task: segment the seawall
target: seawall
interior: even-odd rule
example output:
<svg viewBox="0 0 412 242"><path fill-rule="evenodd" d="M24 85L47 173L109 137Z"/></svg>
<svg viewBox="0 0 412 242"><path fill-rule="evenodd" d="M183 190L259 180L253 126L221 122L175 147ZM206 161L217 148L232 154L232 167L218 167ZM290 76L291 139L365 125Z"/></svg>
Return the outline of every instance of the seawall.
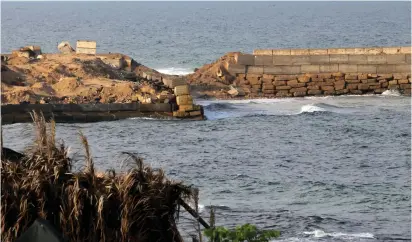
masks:
<svg viewBox="0 0 412 242"><path fill-rule="evenodd" d="M42 112L45 118L48 119L52 118L59 123L73 123L109 121L135 117L143 117L166 118L170 119L173 118L173 111L177 110L177 106L173 104L160 103L156 104L143 104L135 102L130 103L116 103L104 104L100 103L94 104L35 104L3 105L1 107L2 124L6 124L32 122L32 118L30 114L33 111ZM190 117L194 119L203 119L203 115L200 117Z"/></svg>
<svg viewBox="0 0 412 242"><path fill-rule="evenodd" d="M234 61L225 63L225 68L230 74L236 77L235 83L251 96L282 97L317 95L370 94L379 94L387 90L397 90L402 94L411 95L411 47L373 47L371 48L340 48L318 49L256 49L253 54L236 54Z"/></svg>

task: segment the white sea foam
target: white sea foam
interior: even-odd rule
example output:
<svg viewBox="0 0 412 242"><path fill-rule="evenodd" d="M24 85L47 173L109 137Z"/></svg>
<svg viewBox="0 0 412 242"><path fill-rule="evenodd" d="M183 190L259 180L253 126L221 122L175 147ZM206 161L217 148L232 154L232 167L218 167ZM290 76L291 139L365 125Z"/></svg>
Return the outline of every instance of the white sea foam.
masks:
<svg viewBox="0 0 412 242"><path fill-rule="evenodd" d="M374 237L374 235L370 233L355 233L351 234L339 232L335 232L329 233L325 232L322 230L315 230L313 231L307 232L303 232L303 234L307 235L311 235L316 238L331 237L351 238L369 238L373 239Z"/></svg>
<svg viewBox="0 0 412 242"><path fill-rule="evenodd" d="M161 68L157 69L157 71L164 74L173 75L185 75L193 73L193 71L192 69L184 68L175 67L172 67L168 68Z"/></svg>
<svg viewBox="0 0 412 242"><path fill-rule="evenodd" d="M300 113L307 113L320 112L324 112L328 110L325 109L312 104L307 104L309 105L305 105L301 107L301 109Z"/></svg>
<svg viewBox="0 0 412 242"><path fill-rule="evenodd" d="M401 95L398 90L387 90L383 92L382 95L385 96L401 96Z"/></svg>

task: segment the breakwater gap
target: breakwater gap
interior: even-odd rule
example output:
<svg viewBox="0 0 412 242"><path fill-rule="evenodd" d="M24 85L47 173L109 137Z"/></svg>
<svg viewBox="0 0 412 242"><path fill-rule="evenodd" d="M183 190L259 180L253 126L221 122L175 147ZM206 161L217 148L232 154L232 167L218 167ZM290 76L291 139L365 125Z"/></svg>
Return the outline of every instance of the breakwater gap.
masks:
<svg viewBox="0 0 412 242"><path fill-rule="evenodd" d="M234 59L224 63L224 67L232 76L236 77L234 83L241 93L253 96L278 97L291 97L337 95L352 94L356 95L369 94L380 94L387 90L397 90L404 95L411 96L411 46L403 47L387 47L353 48L305 49L256 49L252 54L236 53Z"/></svg>
<svg viewBox="0 0 412 242"><path fill-rule="evenodd" d="M106 104L102 103L90 104L16 104L2 105L1 109L2 123L4 124L23 123L32 122L31 112L41 112L47 120L53 118L58 123L75 123L90 122L111 121L136 117L147 117L163 119L184 119L173 117L173 112L179 109L176 104L161 103L151 104L144 104L136 102L131 103L110 103ZM202 115L193 117L187 117L187 119L200 120L204 119L203 114L203 108L200 107Z"/></svg>

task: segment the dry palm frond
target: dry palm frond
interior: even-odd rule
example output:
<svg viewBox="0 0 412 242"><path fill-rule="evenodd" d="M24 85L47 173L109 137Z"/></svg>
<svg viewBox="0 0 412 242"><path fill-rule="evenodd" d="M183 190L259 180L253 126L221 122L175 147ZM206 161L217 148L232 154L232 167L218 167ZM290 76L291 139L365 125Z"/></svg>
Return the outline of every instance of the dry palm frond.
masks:
<svg viewBox="0 0 412 242"><path fill-rule="evenodd" d="M190 188L168 179L162 170L156 170L144 165L143 160L132 154L128 153L129 158L136 164L123 174L118 174L113 170L109 170L104 174L96 172L87 141L85 135L80 135L85 151L85 171L79 172L72 172L72 160L67 155L67 150L63 144L55 144L55 122L47 123L41 114L32 113L36 134L35 144L20 162L13 162L6 160L1 160L1 193L1 241L14 241L38 218L44 218L50 222L70 241L182 241L175 223L176 214L179 210L178 200L192 196Z"/></svg>

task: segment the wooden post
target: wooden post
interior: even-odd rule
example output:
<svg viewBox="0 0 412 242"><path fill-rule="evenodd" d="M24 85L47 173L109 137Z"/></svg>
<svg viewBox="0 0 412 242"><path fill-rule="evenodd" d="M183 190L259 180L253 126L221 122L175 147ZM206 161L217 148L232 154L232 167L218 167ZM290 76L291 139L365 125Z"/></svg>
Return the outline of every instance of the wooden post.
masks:
<svg viewBox="0 0 412 242"><path fill-rule="evenodd" d="M186 210L188 212L196 219L207 229L211 228L210 227L210 226L204 219L200 217L198 213L194 210L180 198L179 197L178 203L183 206Z"/></svg>

